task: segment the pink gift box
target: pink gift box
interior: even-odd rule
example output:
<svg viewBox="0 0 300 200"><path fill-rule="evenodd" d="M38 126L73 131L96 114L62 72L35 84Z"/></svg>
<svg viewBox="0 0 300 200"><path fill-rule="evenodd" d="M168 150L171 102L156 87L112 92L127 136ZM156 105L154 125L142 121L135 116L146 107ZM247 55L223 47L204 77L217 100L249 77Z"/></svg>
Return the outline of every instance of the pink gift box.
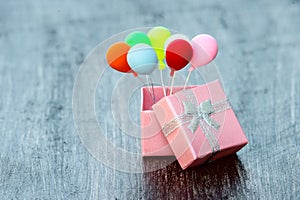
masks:
<svg viewBox="0 0 300 200"><path fill-rule="evenodd" d="M183 169L190 167L199 165L205 162L209 162L222 157L235 153L248 143L248 141L230 105L219 81L215 81L200 86L196 86L192 88L177 92L173 95L162 98L153 106L153 110L157 119L168 142L179 163Z"/></svg>
<svg viewBox="0 0 300 200"><path fill-rule="evenodd" d="M146 157L147 156L174 156L173 152L169 145L167 140L162 132L161 127L152 109L153 104L155 103L150 93L152 93L152 88L142 87L141 90L141 111L140 115L141 123L141 138L142 156ZM159 86L155 86L154 89L155 101L157 102L164 97L163 88ZM174 92L177 92L183 89L183 87L174 87Z"/></svg>

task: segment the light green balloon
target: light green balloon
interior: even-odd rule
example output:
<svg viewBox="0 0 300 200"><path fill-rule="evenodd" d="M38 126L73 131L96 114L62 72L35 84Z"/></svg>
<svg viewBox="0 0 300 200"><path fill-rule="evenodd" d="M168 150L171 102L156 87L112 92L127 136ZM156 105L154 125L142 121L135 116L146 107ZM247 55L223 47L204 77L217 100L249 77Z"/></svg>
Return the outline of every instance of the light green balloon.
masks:
<svg viewBox="0 0 300 200"><path fill-rule="evenodd" d="M133 46L137 44L142 44L140 43L146 44L151 46L151 42L149 38L146 33L139 31L135 31L131 33L126 36L125 41L128 45L132 47Z"/></svg>

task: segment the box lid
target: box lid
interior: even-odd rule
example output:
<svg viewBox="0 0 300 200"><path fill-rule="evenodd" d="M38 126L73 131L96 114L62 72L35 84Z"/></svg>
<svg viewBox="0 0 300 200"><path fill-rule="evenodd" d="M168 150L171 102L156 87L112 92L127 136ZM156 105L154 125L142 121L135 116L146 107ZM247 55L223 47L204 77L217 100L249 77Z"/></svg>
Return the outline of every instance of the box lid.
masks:
<svg viewBox="0 0 300 200"><path fill-rule="evenodd" d="M235 115L232 110L220 83L218 80L203 85L181 91L169 96L163 98L153 106L153 110L162 129L172 149L180 164L184 169L191 165L196 161L200 164L209 159L214 155L222 151L222 150L234 148L238 150L237 146L243 146L248 142L241 128ZM210 114L205 112L211 110ZM231 153L232 151L226 151Z"/></svg>

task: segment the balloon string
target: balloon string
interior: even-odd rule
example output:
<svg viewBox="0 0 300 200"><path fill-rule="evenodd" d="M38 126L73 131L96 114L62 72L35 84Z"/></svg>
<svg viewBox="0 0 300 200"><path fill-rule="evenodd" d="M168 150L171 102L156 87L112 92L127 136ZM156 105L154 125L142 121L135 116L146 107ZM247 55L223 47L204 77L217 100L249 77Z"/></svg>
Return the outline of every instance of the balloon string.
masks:
<svg viewBox="0 0 300 200"><path fill-rule="evenodd" d="M151 93L150 89L147 87L147 83L146 83L138 76L136 76L138 79L143 85L144 87L145 85L147 89L151 96L152 96Z"/></svg>
<svg viewBox="0 0 300 200"><path fill-rule="evenodd" d="M154 89L153 82L150 76L149 77L149 78L151 85L153 96L154 105L156 103L155 90Z"/></svg>
<svg viewBox="0 0 300 200"><path fill-rule="evenodd" d="M166 90L166 91L167 96L171 85L172 77L171 75L169 79L167 86L168 85L167 89ZM169 92L169 94L170 94L170 93Z"/></svg>
<svg viewBox="0 0 300 200"><path fill-rule="evenodd" d="M170 95L172 95L173 91L174 81L176 74L176 72L174 72L174 75L172 77L172 82L171 86Z"/></svg>
<svg viewBox="0 0 300 200"><path fill-rule="evenodd" d="M185 90L190 77L191 73L191 72L190 70L187 76L183 90Z"/></svg>
<svg viewBox="0 0 300 200"><path fill-rule="evenodd" d="M135 77L139 79L138 80L142 83L143 83L144 86L145 84L145 82L138 76Z"/></svg>
<svg viewBox="0 0 300 200"><path fill-rule="evenodd" d="M164 83L162 70L160 70L160 74L161 82L164 94L165 97L166 95L166 89Z"/></svg>
<svg viewBox="0 0 300 200"><path fill-rule="evenodd" d="M148 88L150 90L148 90L152 98L153 102L154 103L155 103L155 99L154 95L153 83L152 85L152 90L153 93L151 93L151 90ZM149 88L150 86L151 87L150 79L149 75L146 75L147 83L149 84L147 84Z"/></svg>

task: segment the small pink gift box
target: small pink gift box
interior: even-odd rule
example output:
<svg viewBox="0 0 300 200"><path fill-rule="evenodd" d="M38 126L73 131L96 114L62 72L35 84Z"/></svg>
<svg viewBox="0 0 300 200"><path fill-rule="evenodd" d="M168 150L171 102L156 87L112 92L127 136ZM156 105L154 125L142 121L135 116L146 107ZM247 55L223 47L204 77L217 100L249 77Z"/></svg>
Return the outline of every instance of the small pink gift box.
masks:
<svg viewBox="0 0 300 200"><path fill-rule="evenodd" d="M155 102L154 101L151 95L153 89L149 87L141 87L141 111L140 115L141 123L141 138L142 156L146 157L147 156L174 156L173 152L169 145L167 140L162 132L161 127L152 109L153 103L157 102L164 97L163 87L157 86L154 87ZM183 87L174 87L174 92L177 92L183 89Z"/></svg>
<svg viewBox="0 0 300 200"><path fill-rule="evenodd" d="M229 103L219 81L215 81L206 84L177 92L173 95L164 97L153 106L153 110L165 136L179 163L183 169L201 164L205 162L209 162L236 152L248 143L248 141L244 134L242 129Z"/></svg>

